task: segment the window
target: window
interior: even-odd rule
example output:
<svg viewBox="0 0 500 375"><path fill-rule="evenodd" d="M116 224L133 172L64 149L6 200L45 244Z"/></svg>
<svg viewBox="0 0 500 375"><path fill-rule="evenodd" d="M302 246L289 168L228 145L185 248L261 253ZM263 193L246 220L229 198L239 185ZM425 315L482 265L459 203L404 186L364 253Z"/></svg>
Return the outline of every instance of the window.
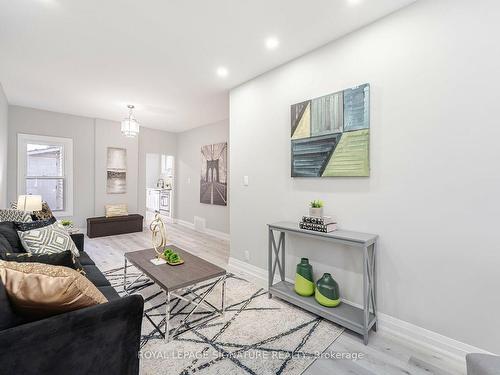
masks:
<svg viewBox="0 0 500 375"><path fill-rule="evenodd" d="M18 195L26 194L41 195L43 200L47 202L52 211L56 213L60 216L71 216L73 213L73 183L72 176L73 160L72 139L23 134L18 134Z"/></svg>

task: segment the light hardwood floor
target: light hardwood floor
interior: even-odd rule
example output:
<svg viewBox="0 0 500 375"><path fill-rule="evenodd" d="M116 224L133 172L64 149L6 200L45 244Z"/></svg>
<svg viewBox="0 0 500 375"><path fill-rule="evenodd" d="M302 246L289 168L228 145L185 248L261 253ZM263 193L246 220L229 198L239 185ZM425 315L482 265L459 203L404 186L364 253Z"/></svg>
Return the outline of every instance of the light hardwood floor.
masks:
<svg viewBox="0 0 500 375"><path fill-rule="evenodd" d="M107 270L118 266L123 266L123 253L152 247L151 238L151 233L147 228L144 232L90 239L86 237L85 242L85 247L86 251L92 258L101 270ZM168 238L171 243L190 252L195 255L209 261L223 266L227 266L229 258L229 242L221 239L198 232L181 225L167 223L166 225Z"/></svg>
<svg viewBox="0 0 500 375"><path fill-rule="evenodd" d="M326 351L340 353L363 353L363 358L354 361L347 359L318 359L303 373L307 375L342 375L346 374L357 375L394 375L398 374L415 375L431 374L442 375L455 375L464 374L465 370L453 363L433 353L425 353L393 338L379 334L371 335L369 345L364 346L361 337L346 330ZM151 238L149 230L145 232L92 239L86 238L85 248L100 269L105 270L123 266L123 253L151 247ZM167 224L167 235L173 244L207 260L223 266L228 264L230 249L229 242L193 230L178 224Z"/></svg>

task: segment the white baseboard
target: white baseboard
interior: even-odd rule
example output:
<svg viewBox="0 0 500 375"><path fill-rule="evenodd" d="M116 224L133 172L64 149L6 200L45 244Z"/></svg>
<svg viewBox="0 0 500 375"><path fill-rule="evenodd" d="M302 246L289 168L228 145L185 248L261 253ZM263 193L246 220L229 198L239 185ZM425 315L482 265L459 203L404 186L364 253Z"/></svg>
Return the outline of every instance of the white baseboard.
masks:
<svg viewBox="0 0 500 375"><path fill-rule="evenodd" d="M252 282L259 287L267 289L268 285L267 278L268 280L268 275L267 270L261 268L250 264L232 257L230 257L227 270L232 273L243 277Z"/></svg>
<svg viewBox="0 0 500 375"><path fill-rule="evenodd" d="M465 367L465 355L469 353L475 353L494 354L485 350L459 341L407 322L383 313L379 313L379 329L382 334L389 335L404 341L406 343L418 348L422 348L427 352L431 354L439 354L450 359L460 365Z"/></svg>
<svg viewBox="0 0 500 375"><path fill-rule="evenodd" d="M454 363L460 368L464 368L465 364L465 355L468 353L478 353L493 354L484 350L453 339L407 322L383 313L379 312L378 317L379 320L377 334L388 335L403 342L407 345L410 345L422 352L432 354L439 354ZM261 268L232 257L229 260L228 270L238 275L246 277L257 285L267 289L267 270ZM358 304L343 300L347 303L358 307L362 307ZM275 282L279 281L276 277Z"/></svg>
<svg viewBox="0 0 500 375"><path fill-rule="evenodd" d="M205 233L213 236L226 241L230 241L230 235L226 233L210 229L206 228L205 231Z"/></svg>
<svg viewBox="0 0 500 375"><path fill-rule="evenodd" d="M194 230L194 223L190 223L190 222L179 219L175 219L173 220L175 224L179 224Z"/></svg>
<svg viewBox="0 0 500 375"><path fill-rule="evenodd" d="M226 233L207 228L205 228L205 231L201 232L223 240L229 241L230 239L230 235ZM173 219L173 222L184 226L189 228L195 231L195 227L194 223L179 219Z"/></svg>

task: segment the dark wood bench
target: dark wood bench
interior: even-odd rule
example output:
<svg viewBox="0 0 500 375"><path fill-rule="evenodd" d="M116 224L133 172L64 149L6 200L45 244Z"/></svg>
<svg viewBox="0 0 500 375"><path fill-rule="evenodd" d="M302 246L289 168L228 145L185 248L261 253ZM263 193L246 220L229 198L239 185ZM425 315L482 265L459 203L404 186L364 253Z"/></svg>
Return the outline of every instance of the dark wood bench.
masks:
<svg viewBox="0 0 500 375"><path fill-rule="evenodd" d="M139 214L130 214L125 216L109 217L101 217L87 218L87 236L90 238L115 235L138 232L142 232L143 228L143 216Z"/></svg>

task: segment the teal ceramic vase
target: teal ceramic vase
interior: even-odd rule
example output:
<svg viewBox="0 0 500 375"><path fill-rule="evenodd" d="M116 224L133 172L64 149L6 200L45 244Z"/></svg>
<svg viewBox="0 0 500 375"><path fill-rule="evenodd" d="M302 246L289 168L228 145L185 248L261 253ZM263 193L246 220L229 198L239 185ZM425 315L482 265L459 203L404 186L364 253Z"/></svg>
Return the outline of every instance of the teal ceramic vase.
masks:
<svg viewBox="0 0 500 375"><path fill-rule="evenodd" d="M327 307L337 307L340 303L340 296L338 283L334 280L330 273L325 273L322 278L318 280L316 284L315 297L316 301L321 305Z"/></svg>
<svg viewBox="0 0 500 375"><path fill-rule="evenodd" d="M295 284L295 292L302 296L312 296L314 293L314 286L312 266L309 263L308 258L301 258L301 262L297 265L296 269Z"/></svg>

